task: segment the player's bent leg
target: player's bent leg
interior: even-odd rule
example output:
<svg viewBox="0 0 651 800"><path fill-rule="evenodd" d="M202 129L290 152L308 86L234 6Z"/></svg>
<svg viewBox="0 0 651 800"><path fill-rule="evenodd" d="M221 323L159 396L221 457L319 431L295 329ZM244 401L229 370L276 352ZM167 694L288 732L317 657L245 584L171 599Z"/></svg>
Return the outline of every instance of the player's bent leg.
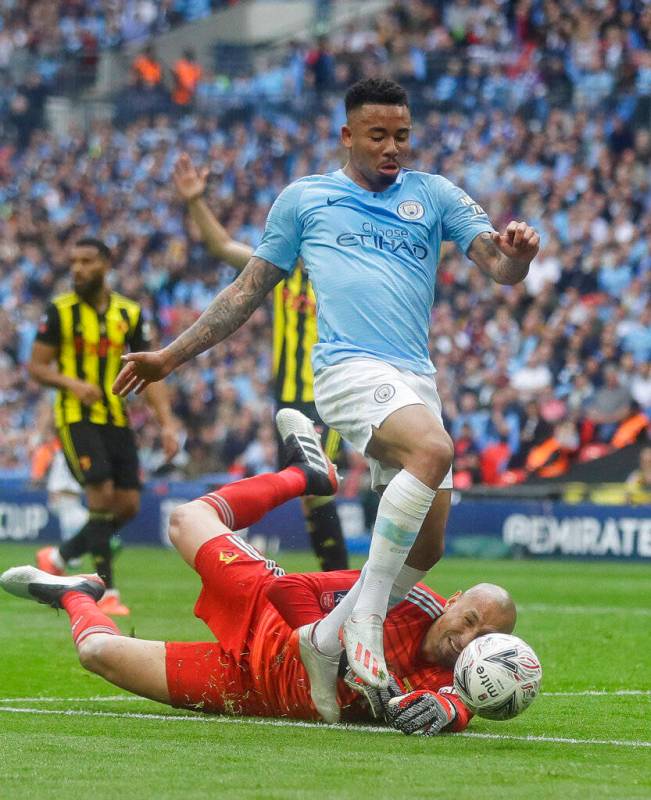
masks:
<svg viewBox="0 0 651 800"><path fill-rule="evenodd" d="M210 505L198 499L178 506L170 514L169 529L169 539L181 556L190 566L194 568L196 554L204 543L218 536L232 532L229 527L225 525Z"/></svg>
<svg viewBox="0 0 651 800"><path fill-rule="evenodd" d="M170 704L170 695L168 690L166 672L166 654L164 642L141 640L128 637L97 633L86 637L78 646L78 654L80 662L84 668L100 676L113 685L143 697L163 703Z"/></svg>
<svg viewBox="0 0 651 800"><path fill-rule="evenodd" d="M170 702L166 676L165 643L146 641L122 636L115 623L96 605L104 593L104 584L97 575L55 576L31 566L27 565L6 570L0 577L0 586L10 594L56 608L65 610L69 617L73 639L82 666L117 686L145 697L165 703Z"/></svg>
<svg viewBox="0 0 651 800"><path fill-rule="evenodd" d="M448 472L452 458L452 442L435 415L424 405L415 404L395 410L374 432L367 450L368 454L382 463L402 468L389 482L381 499L370 548L367 573L352 614L343 626L343 637L350 666L356 675L371 686L384 689L389 679L383 652L383 625L394 584L403 569L405 562L436 496L436 489Z"/></svg>
<svg viewBox="0 0 651 800"><path fill-rule="evenodd" d="M217 491L209 493L194 501L177 507L172 514L170 522L170 539L187 563L193 566L197 552L203 543L216 536L249 527L274 508L305 493L308 488L309 477L303 465L299 464L275 473L268 473L228 484Z"/></svg>
<svg viewBox="0 0 651 800"><path fill-rule="evenodd" d="M453 456L453 445L452 440L434 414L425 405L410 405L395 411L374 431L365 453L386 465L404 469L427 486L435 490L440 485L450 468Z"/></svg>

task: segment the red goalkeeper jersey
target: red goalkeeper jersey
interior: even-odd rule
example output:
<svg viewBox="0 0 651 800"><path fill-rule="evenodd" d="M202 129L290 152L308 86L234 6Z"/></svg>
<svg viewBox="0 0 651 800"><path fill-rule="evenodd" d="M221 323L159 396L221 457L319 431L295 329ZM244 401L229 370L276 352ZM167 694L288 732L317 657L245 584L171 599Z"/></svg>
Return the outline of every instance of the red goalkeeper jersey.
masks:
<svg viewBox="0 0 651 800"><path fill-rule="evenodd" d="M298 641L293 629L321 618L332 610L358 579L359 571L348 570L335 572L285 575L269 582L266 589L267 603L261 610L252 627L248 643L250 649L249 664L256 694L264 708L257 713L295 717L314 718L316 714L310 699L308 678L299 656ZM435 666L424 661L421 656L421 646L424 635L443 610L446 600L422 583L412 589L404 600L389 612L384 627L385 660L390 671L405 682L409 689L428 689L435 692L444 690L447 698L456 706L457 717L451 728L456 731L463 730L472 715L452 690L453 672L449 668ZM339 679L338 696L344 720L368 719L368 714L359 695Z"/></svg>

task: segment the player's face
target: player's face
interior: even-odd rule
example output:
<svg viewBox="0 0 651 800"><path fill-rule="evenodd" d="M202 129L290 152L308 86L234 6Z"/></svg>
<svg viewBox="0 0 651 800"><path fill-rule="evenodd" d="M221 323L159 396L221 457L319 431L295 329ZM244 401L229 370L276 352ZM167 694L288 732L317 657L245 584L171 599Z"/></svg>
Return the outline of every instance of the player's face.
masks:
<svg viewBox="0 0 651 800"><path fill-rule="evenodd" d="M383 191L395 182L409 152L409 139L411 127L411 117L407 106L395 105L366 104L351 111L346 125L342 126L342 143L349 153L348 165L353 179L365 188L372 191Z"/></svg>
<svg viewBox="0 0 651 800"><path fill-rule="evenodd" d="M73 247L71 254L71 270L73 285L76 293L83 298L90 298L102 289L108 265L106 260L95 247L87 245Z"/></svg>
<svg viewBox="0 0 651 800"><path fill-rule="evenodd" d="M422 654L427 661L452 668L461 652L471 641L482 635L498 632L510 633L513 628L513 622L496 602L489 597L485 597L475 594L465 594L457 593L448 600L444 612L429 629L423 641Z"/></svg>

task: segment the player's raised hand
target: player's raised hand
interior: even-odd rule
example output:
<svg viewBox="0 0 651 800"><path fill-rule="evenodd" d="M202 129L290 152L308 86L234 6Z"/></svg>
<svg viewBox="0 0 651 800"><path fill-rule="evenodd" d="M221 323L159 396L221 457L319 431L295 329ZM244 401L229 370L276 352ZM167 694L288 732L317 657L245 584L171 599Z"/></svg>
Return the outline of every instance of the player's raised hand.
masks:
<svg viewBox="0 0 651 800"><path fill-rule="evenodd" d="M453 704L441 694L425 690L418 690L389 700L387 707L387 720L393 728L402 731L405 735L417 734L430 736L440 733L443 729L454 721L456 717L456 710Z"/></svg>
<svg viewBox="0 0 651 800"><path fill-rule="evenodd" d="M538 253L540 242L540 236L533 228L524 222L510 221L503 233L493 232L491 236L492 240L502 253L513 260L529 264Z"/></svg>
<svg viewBox="0 0 651 800"><path fill-rule="evenodd" d="M190 202L202 196L206 189L207 180L209 173L209 167L204 167L198 170L192 162L188 154L184 153L176 161L173 172L173 179L178 195L186 202Z"/></svg>
<svg viewBox="0 0 651 800"><path fill-rule="evenodd" d="M150 384L161 380L172 371L166 361L163 350L158 351L129 353L121 357L124 365L113 383L112 390L114 394L125 397L132 391L139 394Z"/></svg>

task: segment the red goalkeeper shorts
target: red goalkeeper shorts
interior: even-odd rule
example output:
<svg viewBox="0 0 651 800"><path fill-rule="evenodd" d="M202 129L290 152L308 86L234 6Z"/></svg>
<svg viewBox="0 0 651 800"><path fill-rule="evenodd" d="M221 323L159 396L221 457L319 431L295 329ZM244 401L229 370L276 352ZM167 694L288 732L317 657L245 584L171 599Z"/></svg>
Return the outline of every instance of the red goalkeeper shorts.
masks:
<svg viewBox="0 0 651 800"><path fill-rule="evenodd" d="M195 615L207 624L218 642L170 642L166 644L166 668L168 688L173 706L191 708L212 713L260 714L260 701L249 680L248 654L255 623L267 602L265 592L267 585L285 573L274 561L267 559L249 544L235 534L224 534L203 544L195 557L195 569L202 579L202 588L195 607Z"/></svg>

